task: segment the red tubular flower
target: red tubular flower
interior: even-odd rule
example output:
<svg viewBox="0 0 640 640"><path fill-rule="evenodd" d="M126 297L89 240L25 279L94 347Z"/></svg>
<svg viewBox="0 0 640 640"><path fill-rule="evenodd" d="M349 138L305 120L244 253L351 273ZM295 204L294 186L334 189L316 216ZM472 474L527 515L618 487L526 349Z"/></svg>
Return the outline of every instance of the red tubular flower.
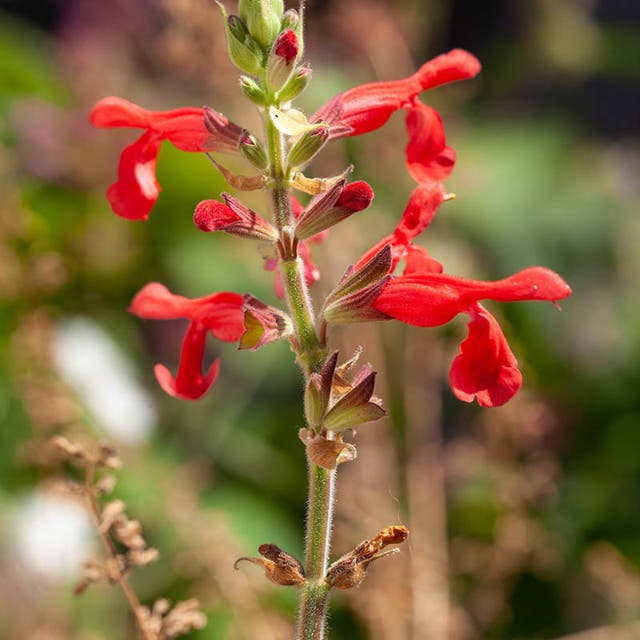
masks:
<svg viewBox="0 0 640 640"><path fill-rule="evenodd" d="M412 271L389 281L373 306L388 316L416 326L431 327L447 323L459 313L467 313L471 316L468 338L462 343L460 355L455 359L450 372L451 385L457 397L470 403L475 397L482 406L499 406L511 398L521 386L521 375L517 368L517 363L496 321L478 302L483 299L500 301L543 300L555 302L569 296L572 290L555 272L539 267L526 269L500 281L488 282L469 280L439 273L437 263L424 254L412 256L411 269L425 269Z"/></svg>
<svg viewBox="0 0 640 640"><path fill-rule="evenodd" d="M443 84L474 77L479 73L481 67L479 61L472 54L460 49L454 49L427 62L414 74L406 78L394 81L374 82L355 87L337 95L315 113L311 119L312 123L323 120L331 124L339 121L351 128L350 136L359 135L372 131L384 125L394 112L402 108L412 108L414 99L423 91L434 88Z"/></svg>
<svg viewBox="0 0 640 640"><path fill-rule="evenodd" d="M403 322L417 326L432 327L447 323L458 314L464 312L477 302L483 299L498 301L546 300L554 302L568 297L571 291L568 285L553 271L540 267L531 267L502 280L488 282L471 280L440 273L414 273L393 278L373 305L379 310Z"/></svg>
<svg viewBox="0 0 640 640"><path fill-rule="evenodd" d="M108 97L96 103L90 115L90 122L98 128L131 127L147 130L137 141L125 148L121 156L118 171L118 180L108 188L107 197L115 213L123 218L145 220L159 195L160 187L155 177L155 169L161 141L168 140L181 150L192 152L215 151L235 151L242 130L223 116L210 110L216 129L205 126L205 110L198 108L184 108L168 111L150 111L120 98Z"/></svg>
<svg viewBox="0 0 640 640"><path fill-rule="evenodd" d="M427 62L414 74L401 80L369 83L355 87L335 96L312 116L311 122L326 121L330 126L331 138L360 135L374 130L384 125L395 111L402 109L408 110L406 121L409 143L406 150L408 170L417 182L445 179L451 173L455 160L455 151L446 145L445 133L440 116L435 110L421 103L416 97L423 91L448 83L475 77L482 67L476 57L462 49L454 49Z"/></svg>
<svg viewBox="0 0 640 640"><path fill-rule="evenodd" d="M243 308L243 296L230 292L223 292L192 300L172 293L159 283L150 283L137 293L128 310L139 317L147 319L169 319L186 318L191 321L184 337L178 371L175 378L163 364L157 364L154 369L156 377L163 390L172 396L190 400L196 400L202 397L214 383L219 371L219 360L214 361L206 373L202 375L202 364L208 331L221 341L234 342L239 340L244 331Z"/></svg>

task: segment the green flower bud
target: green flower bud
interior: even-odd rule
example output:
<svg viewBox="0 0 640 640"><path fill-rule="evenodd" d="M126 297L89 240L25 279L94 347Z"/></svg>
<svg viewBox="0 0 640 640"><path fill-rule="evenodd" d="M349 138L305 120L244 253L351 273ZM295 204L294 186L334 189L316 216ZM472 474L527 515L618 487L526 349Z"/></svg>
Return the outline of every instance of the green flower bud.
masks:
<svg viewBox="0 0 640 640"><path fill-rule="evenodd" d="M248 37L247 27L237 15L227 16L226 10L223 5L219 3L225 22L225 31L227 38L227 46L230 59L240 70L253 75L258 75L262 68L262 63L258 57L245 42Z"/></svg>
<svg viewBox="0 0 640 640"><path fill-rule="evenodd" d="M246 131L242 135L239 141L239 149L243 154L253 165L262 170L266 169L269 162L265 151L263 147L253 135Z"/></svg>
<svg viewBox="0 0 640 640"><path fill-rule="evenodd" d="M286 84L277 95L278 102L282 103L287 102L292 100L302 93L307 86L311 78L312 73L310 64L306 63L297 69Z"/></svg>
<svg viewBox="0 0 640 640"><path fill-rule="evenodd" d="M288 159L289 167L303 167L323 148L327 141L329 136L329 127L325 124L320 124L314 129L302 135L290 152Z"/></svg>
<svg viewBox="0 0 640 640"><path fill-rule="evenodd" d="M266 104L266 97L263 90L256 81L249 77L244 75L239 78L240 87L244 94L253 102L258 105L263 106Z"/></svg>
<svg viewBox="0 0 640 640"><path fill-rule="evenodd" d="M299 54L301 57L304 49L303 26L303 15L294 9L289 9L284 13L281 25L281 30L291 29L295 32L299 45Z"/></svg>
<svg viewBox="0 0 640 640"><path fill-rule="evenodd" d="M247 24L250 34L264 47L270 47L280 30L280 26L282 10L282 2L277 0L241 0L239 7L240 14Z"/></svg>

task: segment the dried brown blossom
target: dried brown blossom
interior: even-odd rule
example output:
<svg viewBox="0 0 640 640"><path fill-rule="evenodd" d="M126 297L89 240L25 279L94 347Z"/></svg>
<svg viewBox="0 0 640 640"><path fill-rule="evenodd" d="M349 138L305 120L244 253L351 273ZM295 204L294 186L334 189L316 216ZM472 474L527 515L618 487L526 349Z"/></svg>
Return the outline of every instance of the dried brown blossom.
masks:
<svg viewBox="0 0 640 640"><path fill-rule="evenodd" d="M363 541L352 550L343 556L329 567L326 577L327 583L333 588L346 589L358 586L366 576L366 570L371 562L385 556L400 551L396 548L384 550L388 545L401 543L407 539L409 532L404 525L395 525L385 528L372 539Z"/></svg>
<svg viewBox="0 0 640 640"><path fill-rule="evenodd" d="M76 595L80 595L92 584L102 582L119 585L123 592L136 620L140 637L144 640L170 640L204 627L206 623L206 617L200 610L196 599L177 603L172 609L168 600L158 600L151 609L141 605L135 592L128 581L127 575L132 567L142 567L158 559L160 553L155 549L147 546L141 523L128 517L126 512L127 506L122 500L114 499L102 505L97 498L113 491L116 480L111 474L96 478L97 471L119 469L122 465L114 448L101 442L93 451L62 436L56 436L52 441L53 446L71 461L84 470L84 484L74 483L65 483L67 489L84 496L107 555L104 560L90 559L85 563L81 579L75 589ZM125 553L117 553L116 542L126 547Z"/></svg>
<svg viewBox="0 0 640 640"><path fill-rule="evenodd" d="M285 552L274 544L262 544L257 550L264 558L248 557L241 557L233 564L236 569L241 561L247 561L262 566L268 579L276 584L283 586L292 586L304 582L304 571L302 565L296 558Z"/></svg>

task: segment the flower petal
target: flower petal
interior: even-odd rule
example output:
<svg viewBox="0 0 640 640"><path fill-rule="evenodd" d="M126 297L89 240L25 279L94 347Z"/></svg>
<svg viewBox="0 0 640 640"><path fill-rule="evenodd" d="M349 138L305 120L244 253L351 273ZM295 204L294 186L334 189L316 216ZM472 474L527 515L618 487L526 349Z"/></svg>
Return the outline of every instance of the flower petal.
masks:
<svg viewBox="0 0 640 640"><path fill-rule="evenodd" d="M478 304L470 311L471 319L468 325L468 337L461 343L460 352L451 365L449 379L454 393L461 401L472 402L475 398L481 406L490 407L503 405L515 395L522 385L522 375L518 368L518 364L496 320L488 311Z"/></svg>
<svg viewBox="0 0 640 640"><path fill-rule="evenodd" d="M415 180L420 183L432 180L443 180L451 174L455 164L456 154L454 149L446 145L445 133L442 119L436 110L416 100L415 105L408 109L405 121L409 142L406 148L406 160L408 171Z"/></svg>
<svg viewBox="0 0 640 640"><path fill-rule="evenodd" d="M155 175L156 164L160 146L160 140L157 134L148 131L135 142L125 148L120 157L118 172L118 180L109 187L106 195L114 212L121 217L134 220L146 220L159 195L160 188Z"/></svg>
<svg viewBox="0 0 640 640"><path fill-rule="evenodd" d="M165 392L174 397L190 400L200 399L210 388L216 380L219 370L219 360L214 361L204 376L202 374L202 363L206 342L207 328L196 322L192 322L187 330L183 342L179 367L175 378L163 364L156 364L154 371L158 382Z"/></svg>
<svg viewBox="0 0 640 640"><path fill-rule="evenodd" d="M223 341L234 342L240 338L244 330L242 306L244 298L239 294L232 292L220 292L204 297L192 299L171 293L167 288L158 283L151 283L142 288L132 301L129 311L139 317L147 319L169 319L186 318L199 323L212 332L216 338Z"/></svg>

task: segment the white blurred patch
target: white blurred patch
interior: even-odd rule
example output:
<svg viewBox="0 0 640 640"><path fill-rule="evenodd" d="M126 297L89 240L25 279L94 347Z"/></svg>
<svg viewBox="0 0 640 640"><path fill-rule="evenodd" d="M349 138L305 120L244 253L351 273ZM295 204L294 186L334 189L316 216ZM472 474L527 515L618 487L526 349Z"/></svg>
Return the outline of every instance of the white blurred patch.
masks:
<svg viewBox="0 0 640 640"><path fill-rule="evenodd" d="M156 421L156 414L151 398L138 383L129 362L107 333L94 323L84 318L76 318L62 322L57 328L53 342L53 355L56 366L69 385L74 389L88 409L111 437L124 443L134 445L146 440Z"/></svg>
<svg viewBox="0 0 640 640"><path fill-rule="evenodd" d="M14 558L20 566L45 579L56 581L65 581L79 575L83 563L91 553L94 530L90 517L79 500L68 496L36 490L19 505L13 522L12 533L12 545L15 551Z"/></svg>

